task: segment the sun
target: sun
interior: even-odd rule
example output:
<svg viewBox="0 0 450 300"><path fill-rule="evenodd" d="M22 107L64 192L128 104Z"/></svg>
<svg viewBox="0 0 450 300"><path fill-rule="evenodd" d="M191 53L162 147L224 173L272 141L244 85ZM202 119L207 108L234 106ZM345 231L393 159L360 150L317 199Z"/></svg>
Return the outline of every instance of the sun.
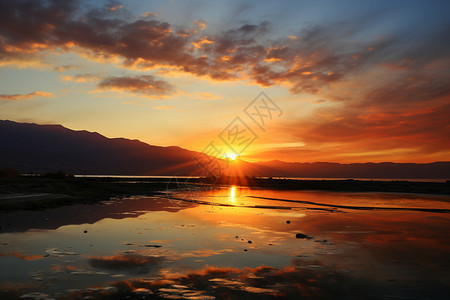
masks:
<svg viewBox="0 0 450 300"><path fill-rule="evenodd" d="M227 158L234 161L237 157L238 155L235 153L229 152L231 153L227 153L226 156Z"/></svg>

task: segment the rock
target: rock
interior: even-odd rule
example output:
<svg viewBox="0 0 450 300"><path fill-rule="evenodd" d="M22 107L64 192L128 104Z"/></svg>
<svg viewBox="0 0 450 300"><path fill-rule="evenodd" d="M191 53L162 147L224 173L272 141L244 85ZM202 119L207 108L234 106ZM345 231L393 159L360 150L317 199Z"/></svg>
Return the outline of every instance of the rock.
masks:
<svg viewBox="0 0 450 300"><path fill-rule="evenodd" d="M84 230L84 233L87 233L87 230Z"/></svg>
<svg viewBox="0 0 450 300"><path fill-rule="evenodd" d="M313 238L313 237L310 236L302 233L297 233L296 236L297 239L307 239L309 240Z"/></svg>
<svg viewBox="0 0 450 300"><path fill-rule="evenodd" d="M285 222L288 224L290 224L292 222L288 220L288 221Z"/></svg>
<svg viewBox="0 0 450 300"><path fill-rule="evenodd" d="M247 242L250 244L252 244L252 241L250 240Z"/></svg>
<svg viewBox="0 0 450 300"><path fill-rule="evenodd" d="M314 242L325 244L328 242L325 238L324 240L317 240Z"/></svg>
<svg viewBox="0 0 450 300"><path fill-rule="evenodd" d="M244 249L244 251L249 251L246 249Z"/></svg>

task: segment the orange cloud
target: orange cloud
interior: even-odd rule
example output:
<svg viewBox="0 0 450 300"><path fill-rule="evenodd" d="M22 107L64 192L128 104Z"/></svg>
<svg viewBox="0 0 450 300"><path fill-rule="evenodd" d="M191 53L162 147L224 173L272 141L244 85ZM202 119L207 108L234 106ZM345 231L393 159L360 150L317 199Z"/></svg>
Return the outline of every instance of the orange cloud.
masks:
<svg viewBox="0 0 450 300"><path fill-rule="evenodd" d="M192 45L196 48L200 48L203 46L201 45L208 44L212 44L216 42L211 40L210 40L206 37L202 37L204 38L201 38L194 42L191 42Z"/></svg>
<svg viewBox="0 0 450 300"><path fill-rule="evenodd" d="M32 99L35 97L44 97L48 98L50 97L54 97L53 93L38 91L36 91L31 93L25 94L0 94L0 100L9 100L14 101L28 99Z"/></svg>
<svg viewBox="0 0 450 300"><path fill-rule="evenodd" d="M202 30L206 29L207 26L205 22L203 21L197 20L193 22L200 30Z"/></svg>
<svg viewBox="0 0 450 300"><path fill-rule="evenodd" d="M165 110L173 110L174 108L174 106L166 105L162 106L158 106L154 108L156 109Z"/></svg>
<svg viewBox="0 0 450 300"><path fill-rule="evenodd" d="M60 78L64 81L70 81L80 83L88 82L93 81L99 81L101 78L101 76L94 74L88 73L84 73L86 74L79 74L72 76L67 76L69 75L63 76Z"/></svg>
<svg viewBox="0 0 450 300"><path fill-rule="evenodd" d="M116 5L112 5L108 7L108 10L112 12L113 12L122 8L124 7L120 4L114 4Z"/></svg>
<svg viewBox="0 0 450 300"><path fill-rule="evenodd" d="M157 14L150 11L148 11L144 13L140 16L144 18L152 16L150 17L157 17Z"/></svg>
<svg viewBox="0 0 450 300"><path fill-rule="evenodd" d="M192 96L194 98L202 99L207 100L212 100L223 99L223 97L218 96L211 93L205 92L199 92L201 93L197 93Z"/></svg>

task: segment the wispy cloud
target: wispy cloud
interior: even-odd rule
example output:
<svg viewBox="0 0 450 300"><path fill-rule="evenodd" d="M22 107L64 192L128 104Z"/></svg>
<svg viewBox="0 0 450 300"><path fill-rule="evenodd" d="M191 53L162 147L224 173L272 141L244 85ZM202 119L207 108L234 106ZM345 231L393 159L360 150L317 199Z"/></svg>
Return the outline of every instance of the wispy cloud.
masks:
<svg viewBox="0 0 450 300"><path fill-rule="evenodd" d="M93 82L98 81L102 79L101 75L97 74L87 73L83 73L85 74L79 74L71 76L67 75L63 76L61 76L61 79L64 81L70 81L80 83L89 82Z"/></svg>
<svg viewBox="0 0 450 300"><path fill-rule="evenodd" d="M212 100L223 99L223 97L215 95L216 94L205 92L199 92L201 93L192 94L191 97L193 98L207 100Z"/></svg>
<svg viewBox="0 0 450 300"><path fill-rule="evenodd" d="M53 93L39 91L35 91L27 94L0 94L0 100L9 100L14 101L28 99L32 99L36 97L46 97L44 98L54 97Z"/></svg>
<svg viewBox="0 0 450 300"><path fill-rule="evenodd" d="M164 110L172 110L176 108L173 106L168 105L164 105L162 106L156 106L155 109Z"/></svg>
<svg viewBox="0 0 450 300"><path fill-rule="evenodd" d="M55 66L53 69L54 71L59 72L64 72L70 70L79 68L79 66L73 65L63 65L59 66Z"/></svg>

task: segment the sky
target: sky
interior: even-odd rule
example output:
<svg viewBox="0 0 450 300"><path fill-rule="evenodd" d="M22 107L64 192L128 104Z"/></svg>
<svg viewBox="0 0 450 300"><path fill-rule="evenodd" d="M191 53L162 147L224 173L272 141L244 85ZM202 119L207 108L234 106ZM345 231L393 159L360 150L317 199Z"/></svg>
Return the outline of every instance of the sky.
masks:
<svg viewBox="0 0 450 300"><path fill-rule="evenodd" d="M109 137L125 137L160 146L175 146L221 156L233 153L248 161L281 160L295 162L409 162L424 163L450 160L450 1L155 1L133 0L119 1L48 0L0 0L0 119L41 124L60 124L71 129L94 131Z"/></svg>

